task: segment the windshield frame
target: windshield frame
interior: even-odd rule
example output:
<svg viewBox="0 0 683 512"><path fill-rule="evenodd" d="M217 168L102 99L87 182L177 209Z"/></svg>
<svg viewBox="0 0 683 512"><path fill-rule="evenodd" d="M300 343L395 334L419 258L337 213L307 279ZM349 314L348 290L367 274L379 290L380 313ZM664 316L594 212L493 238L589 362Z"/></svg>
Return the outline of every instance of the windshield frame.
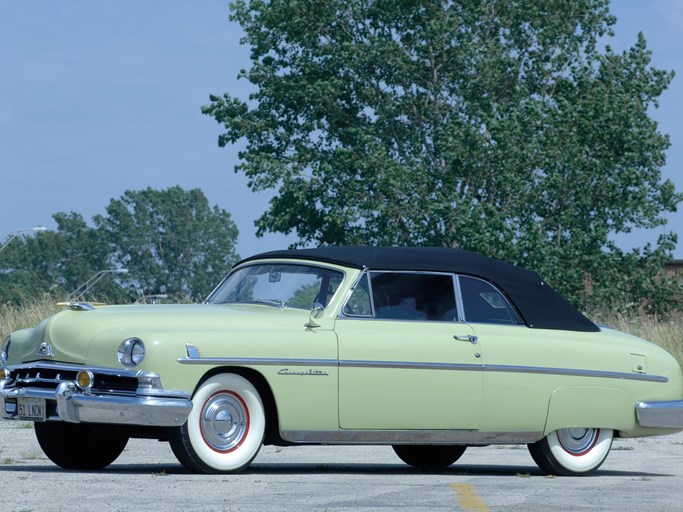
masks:
<svg viewBox="0 0 683 512"><path fill-rule="evenodd" d="M256 298L250 301L236 301L216 300L215 298L225 286L226 283L236 274L242 271L255 267L270 267L272 272L272 267L296 267L309 269L320 270L327 274L328 279L337 275L340 279L333 292L328 295L326 302L323 306L324 310L333 303L339 294L347 277L347 272L341 268L318 264L308 261L259 260L256 260L232 269L230 273L219 283L204 301L205 304L224 305L251 305L256 304L283 309L288 308L303 311L309 311L316 305L314 304L307 308L292 305L278 298ZM312 275L317 272L311 272Z"/></svg>

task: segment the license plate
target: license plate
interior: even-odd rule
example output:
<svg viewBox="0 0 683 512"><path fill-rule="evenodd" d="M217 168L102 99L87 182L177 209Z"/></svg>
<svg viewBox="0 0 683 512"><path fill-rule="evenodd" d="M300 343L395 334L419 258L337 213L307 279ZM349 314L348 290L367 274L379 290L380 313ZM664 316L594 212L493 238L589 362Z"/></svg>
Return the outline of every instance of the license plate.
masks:
<svg viewBox="0 0 683 512"><path fill-rule="evenodd" d="M46 421L46 402L44 399L28 398L17 398L17 412L20 420L37 421Z"/></svg>

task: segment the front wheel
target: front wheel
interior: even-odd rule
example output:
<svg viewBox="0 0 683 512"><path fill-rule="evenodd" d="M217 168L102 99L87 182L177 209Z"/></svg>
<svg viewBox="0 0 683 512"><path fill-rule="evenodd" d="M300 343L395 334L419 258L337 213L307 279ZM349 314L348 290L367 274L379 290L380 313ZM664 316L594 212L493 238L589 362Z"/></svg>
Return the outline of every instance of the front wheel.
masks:
<svg viewBox="0 0 683 512"><path fill-rule="evenodd" d="M429 470L442 470L456 462L466 450L466 446L452 445L393 445L392 448L399 458L405 463L418 469Z"/></svg>
<svg viewBox="0 0 683 512"><path fill-rule="evenodd" d="M545 473L562 476L573 476L584 475L594 472L604 462L611 448L613 437L613 431L609 429L581 428L566 428L552 432L538 442L528 445L529 452L536 463Z"/></svg>
<svg viewBox="0 0 683 512"><path fill-rule="evenodd" d="M180 462L189 470L202 473L226 473L237 472L248 466L257 454L263 441L265 426L264 406L257 390L248 380L239 375L226 373L217 375L209 379L200 386L192 399L193 409L184 425L170 430L169 439L172 450Z"/></svg>
<svg viewBox="0 0 683 512"><path fill-rule="evenodd" d="M34 426L36 437L41 448L47 457L57 465L65 469L80 470L86 470L101 469L114 462L123 451L128 441L128 436L120 430L88 424L80 424L56 422L36 422Z"/></svg>

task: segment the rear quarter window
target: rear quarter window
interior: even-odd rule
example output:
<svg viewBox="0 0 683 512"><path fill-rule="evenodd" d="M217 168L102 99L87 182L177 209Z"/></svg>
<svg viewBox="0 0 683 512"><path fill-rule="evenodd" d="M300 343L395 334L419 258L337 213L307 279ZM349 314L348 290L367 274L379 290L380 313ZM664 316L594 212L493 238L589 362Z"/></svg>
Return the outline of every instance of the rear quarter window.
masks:
<svg viewBox="0 0 683 512"><path fill-rule="evenodd" d="M459 282L462 299L465 322L515 325L520 324L520 320L512 307L506 298L496 287L489 283L480 279L466 276L459 276Z"/></svg>

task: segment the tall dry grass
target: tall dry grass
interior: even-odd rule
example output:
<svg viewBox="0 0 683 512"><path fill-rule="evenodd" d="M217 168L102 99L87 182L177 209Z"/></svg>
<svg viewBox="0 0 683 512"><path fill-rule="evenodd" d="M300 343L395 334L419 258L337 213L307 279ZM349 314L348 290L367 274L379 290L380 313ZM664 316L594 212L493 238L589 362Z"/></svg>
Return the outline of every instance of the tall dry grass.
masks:
<svg viewBox="0 0 683 512"><path fill-rule="evenodd" d="M52 297L43 297L45 298L30 300L20 305L4 304L0 304L0 341L13 331L18 329L32 327L36 325L45 318L52 315L62 309L56 304L60 301Z"/></svg>
<svg viewBox="0 0 683 512"><path fill-rule="evenodd" d="M595 312L589 317L597 322L619 331L625 332L652 342L662 347L672 354L683 367L683 316L677 315L667 319L648 316L635 313L627 314L607 312Z"/></svg>
<svg viewBox="0 0 683 512"><path fill-rule="evenodd" d="M614 329L635 335L648 340L661 346L671 353L683 367L683 316L679 315L670 319L664 319L649 317L643 315L615 313L610 311L598 311L589 313L589 317L598 322ZM19 306L0 304L0 341L12 331L20 328L31 327L39 323L43 319L62 309L57 305L58 299L50 297L40 299L36 299Z"/></svg>

